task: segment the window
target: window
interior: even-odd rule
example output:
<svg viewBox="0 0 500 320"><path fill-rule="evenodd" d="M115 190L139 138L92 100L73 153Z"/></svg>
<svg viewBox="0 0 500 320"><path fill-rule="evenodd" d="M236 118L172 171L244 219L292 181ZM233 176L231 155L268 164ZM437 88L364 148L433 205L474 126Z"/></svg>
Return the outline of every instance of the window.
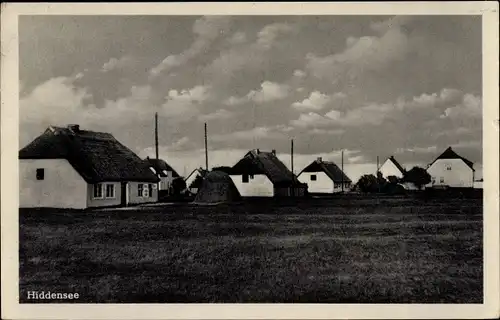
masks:
<svg viewBox="0 0 500 320"><path fill-rule="evenodd" d="M245 174L243 174L242 177L242 182L244 183L248 183L249 181L249 175Z"/></svg>
<svg viewBox="0 0 500 320"><path fill-rule="evenodd" d="M444 177L440 177L440 183L444 183Z"/></svg>
<svg viewBox="0 0 500 320"><path fill-rule="evenodd" d="M451 171L452 170L451 165L446 165L446 170Z"/></svg>
<svg viewBox="0 0 500 320"><path fill-rule="evenodd" d="M37 169L36 170L36 179L39 180L44 180L44 170L43 168L39 168Z"/></svg>
<svg viewBox="0 0 500 320"><path fill-rule="evenodd" d="M335 182L334 184L334 188L338 188L342 185L339 183Z"/></svg>
<svg viewBox="0 0 500 320"><path fill-rule="evenodd" d="M436 180L435 177L432 177L431 182L433 184L435 184Z"/></svg>
<svg viewBox="0 0 500 320"><path fill-rule="evenodd" d="M139 197L143 197L143 190L144 192L143 188L143 184L138 184L138 195Z"/></svg>
<svg viewBox="0 0 500 320"><path fill-rule="evenodd" d="M106 198L115 198L115 185L113 184L107 184L106 187Z"/></svg>
<svg viewBox="0 0 500 320"><path fill-rule="evenodd" d="M103 185L99 183L100 184L94 184L93 187L93 198L98 199L103 198Z"/></svg>
<svg viewBox="0 0 500 320"><path fill-rule="evenodd" d="M254 179L254 175L252 174L248 176L251 177L249 178L253 180Z"/></svg>
<svg viewBox="0 0 500 320"><path fill-rule="evenodd" d="M317 176L315 175L311 175L310 178L311 181L316 181L317 180Z"/></svg>
<svg viewBox="0 0 500 320"><path fill-rule="evenodd" d="M153 186L152 184L148 184L148 193L149 197L153 197L153 193L152 189L153 191Z"/></svg>

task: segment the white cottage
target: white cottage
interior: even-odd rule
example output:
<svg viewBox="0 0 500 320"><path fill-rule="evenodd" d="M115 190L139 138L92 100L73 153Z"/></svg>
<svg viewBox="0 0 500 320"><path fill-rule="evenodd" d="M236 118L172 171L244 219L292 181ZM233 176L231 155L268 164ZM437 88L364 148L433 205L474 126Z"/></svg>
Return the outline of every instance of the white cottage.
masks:
<svg viewBox="0 0 500 320"><path fill-rule="evenodd" d="M164 191L168 194L171 189L172 183L174 179L180 177L178 173L168 164L164 160L160 159L152 159L148 157L145 160L154 174L155 174L160 178L159 187L158 187L160 192Z"/></svg>
<svg viewBox="0 0 500 320"><path fill-rule="evenodd" d="M282 196L286 197L294 195L299 196L304 196L307 191L307 185L300 182L297 178L276 156L275 149L270 152L263 152L258 149L249 151L249 152L230 169L230 176L242 197L275 197Z"/></svg>
<svg viewBox="0 0 500 320"><path fill-rule="evenodd" d="M390 156L382 165L379 169L379 171L383 176L386 180L389 176L394 176L398 178L403 178L405 171L405 170L397 160L392 156Z"/></svg>
<svg viewBox="0 0 500 320"><path fill-rule="evenodd" d="M346 192L350 190L352 186L352 182L338 166L334 162L324 161L321 157L307 166L299 173L298 177L299 181L308 184L308 193L329 193Z"/></svg>
<svg viewBox="0 0 500 320"><path fill-rule="evenodd" d="M160 180L153 174L143 160L108 133L81 130L77 124L66 127L59 127L51 126L42 134L29 144L19 151L19 161L20 207L42 207L83 209L91 207L116 206L157 201L156 183Z"/></svg>
<svg viewBox="0 0 500 320"><path fill-rule="evenodd" d="M431 177L431 183L426 187L465 187L470 188L474 187L474 178L475 170L472 162L460 156L450 147L449 147L428 166L427 171Z"/></svg>

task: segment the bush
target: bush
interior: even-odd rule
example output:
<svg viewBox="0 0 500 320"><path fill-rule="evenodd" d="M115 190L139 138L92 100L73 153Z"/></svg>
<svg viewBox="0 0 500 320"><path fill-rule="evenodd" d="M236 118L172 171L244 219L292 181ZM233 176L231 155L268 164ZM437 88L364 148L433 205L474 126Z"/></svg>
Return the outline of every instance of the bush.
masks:
<svg viewBox="0 0 500 320"><path fill-rule="evenodd" d="M404 173L404 176L402 180L404 182L412 183L420 190L421 190L423 186L431 182L431 178L430 176L425 169L415 166L410 170Z"/></svg>

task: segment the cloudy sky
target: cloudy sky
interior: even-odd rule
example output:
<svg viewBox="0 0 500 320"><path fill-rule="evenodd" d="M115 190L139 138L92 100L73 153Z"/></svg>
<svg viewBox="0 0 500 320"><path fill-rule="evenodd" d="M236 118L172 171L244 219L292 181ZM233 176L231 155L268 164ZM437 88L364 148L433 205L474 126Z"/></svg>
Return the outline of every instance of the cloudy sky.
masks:
<svg viewBox="0 0 500 320"><path fill-rule="evenodd" d="M382 161L392 154L407 168L415 164L425 166L449 146L481 167L482 153L481 16L144 16L22 16L19 21L20 54L20 143L23 147L50 125L80 124L83 129L108 131L141 156L154 156L154 113L159 112L160 155L182 174L188 174L193 168L204 165L203 146L203 122L208 124L210 165L232 165L250 149L275 150L288 165L290 139L294 138L296 172L318 156L340 163L340 150L344 150L346 171L354 181L362 173L375 171L376 156Z"/></svg>

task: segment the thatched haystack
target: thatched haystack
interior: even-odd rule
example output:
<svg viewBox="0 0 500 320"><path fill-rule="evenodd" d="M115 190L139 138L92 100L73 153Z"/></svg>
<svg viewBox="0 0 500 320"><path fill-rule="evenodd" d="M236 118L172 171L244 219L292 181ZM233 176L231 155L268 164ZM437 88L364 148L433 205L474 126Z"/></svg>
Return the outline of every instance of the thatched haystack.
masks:
<svg viewBox="0 0 500 320"><path fill-rule="evenodd" d="M211 204L224 203L238 201L241 199L240 193L227 173L220 171L212 171L205 175L201 187L198 191L196 197L194 201L195 204Z"/></svg>

